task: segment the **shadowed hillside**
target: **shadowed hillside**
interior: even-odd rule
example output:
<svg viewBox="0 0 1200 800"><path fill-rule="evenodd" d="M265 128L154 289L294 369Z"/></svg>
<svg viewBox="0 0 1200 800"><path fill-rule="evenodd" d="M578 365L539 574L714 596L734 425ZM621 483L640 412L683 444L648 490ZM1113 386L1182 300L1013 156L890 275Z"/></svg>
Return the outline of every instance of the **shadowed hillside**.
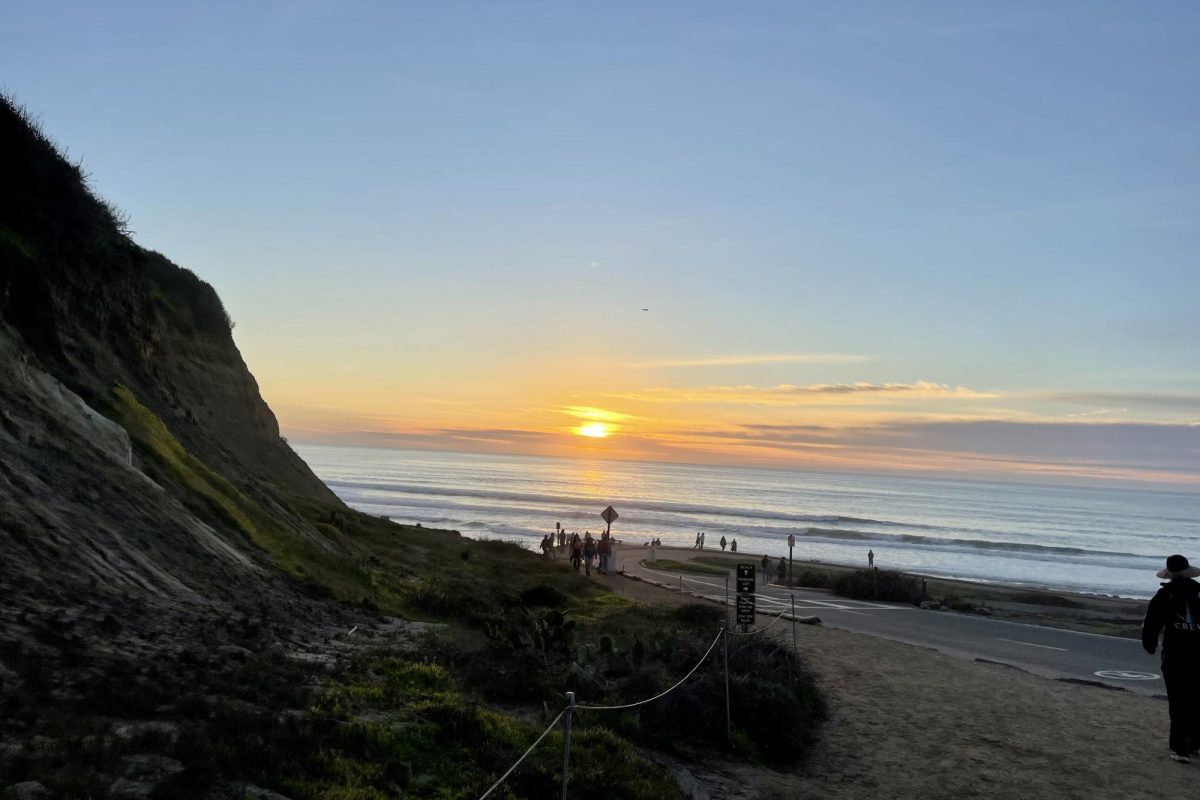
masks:
<svg viewBox="0 0 1200 800"><path fill-rule="evenodd" d="M0 345L0 499L0 555L10 567L0 576L5 594L70 603L78 594L114 593L159 604L209 602L226 595L230 583L262 586L262 550L281 555L291 571L333 547L289 500L301 496L310 515L314 504L342 511L341 504L279 437L277 423L233 342L230 322L215 291L191 272L130 241L119 213L91 193L79 167L68 162L19 109L5 99L0 107Z"/></svg>

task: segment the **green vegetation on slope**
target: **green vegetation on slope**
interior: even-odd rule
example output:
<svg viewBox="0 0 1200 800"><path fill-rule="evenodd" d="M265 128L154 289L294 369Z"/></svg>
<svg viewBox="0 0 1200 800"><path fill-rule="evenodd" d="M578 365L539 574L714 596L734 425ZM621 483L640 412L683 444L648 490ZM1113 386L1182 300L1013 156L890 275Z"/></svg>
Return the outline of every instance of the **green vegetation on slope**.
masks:
<svg viewBox="0 0 1200 800"><path fill-rule="evenodd" d="M372 592L371 583L366 573L343 555L331 547L305 540L295 531L288 529L250 500L224 478L187 451L156 415L136 399L128 388L117 384L112 390L111 416L126 429L139 452L150 458L170 480L204 503L207 511L214 513L240 531L255 545L274 556L282 569L346 601L360 601Z"/></svg>

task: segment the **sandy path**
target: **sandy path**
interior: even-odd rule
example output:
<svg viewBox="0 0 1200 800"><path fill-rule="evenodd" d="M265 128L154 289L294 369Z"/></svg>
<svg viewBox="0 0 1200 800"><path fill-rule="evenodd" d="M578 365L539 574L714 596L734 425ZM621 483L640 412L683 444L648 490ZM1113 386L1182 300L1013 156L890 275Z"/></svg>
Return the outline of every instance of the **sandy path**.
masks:
<svg viewBox="0 0 1200 800"><path fill-rule="evenodd" d="M918 647L832 629L797 626L801 652L819 674L834 713L819 750L801 775L788 775L729 764L710 764L695 772L716 797L773 798L1105 798L1124 800L1197 796L1200 785L1200 763L1180 766L1166 757L1167 711L1164 701L1123 692L1049 681L1007 667L973 662ZM679 603L679 595L633 581L613 577L604 581L620 592L646 602Z"/></svg>

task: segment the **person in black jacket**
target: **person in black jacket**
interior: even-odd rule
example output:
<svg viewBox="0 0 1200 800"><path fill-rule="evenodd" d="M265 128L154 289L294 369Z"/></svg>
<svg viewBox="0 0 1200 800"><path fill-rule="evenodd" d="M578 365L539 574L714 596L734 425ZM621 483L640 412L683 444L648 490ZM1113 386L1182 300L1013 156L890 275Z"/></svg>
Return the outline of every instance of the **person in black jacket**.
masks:
<svg viewBox="0 0 1200 800"><path fill-rule="evenodd" d="M1192 567L1183 555L1172 555L1167 559L1165 568L1156 574L1161 579L1167 579L1150 602L1142 629L1142 645L1149 654L1155 653L1161 631L1162 635L1161 665L1168 698L1170 725L1169 744L1171 757L1177 761L1187 763L1200 753L1200 584L1192 579L1200 575L1200 568Z"/></svg>

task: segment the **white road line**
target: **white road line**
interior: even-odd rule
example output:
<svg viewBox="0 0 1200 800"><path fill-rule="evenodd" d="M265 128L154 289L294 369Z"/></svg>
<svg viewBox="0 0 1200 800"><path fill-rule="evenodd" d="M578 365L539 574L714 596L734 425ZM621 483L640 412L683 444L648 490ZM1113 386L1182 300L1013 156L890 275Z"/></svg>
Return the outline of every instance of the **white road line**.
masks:
<svg viewBox="0 0 1200 800"><path fill-rule="evenodd" d="M1067 648L1056 647L1028 642L1009 639L1002 637L998 637L999 640L1019 644L1058 651L1067 652Z"/></svg>
<svg viewBox="0 0 1200 800"><path fill-rule="evenodd" d="M826 601L809 598L797 601L816 605L813 607L826 607L831 609L840 610L872 611L876 610L901 610L905 607L874 604L850 600L838 602L839 601ZM788 601L778 601L785 603Z"/></svg>

